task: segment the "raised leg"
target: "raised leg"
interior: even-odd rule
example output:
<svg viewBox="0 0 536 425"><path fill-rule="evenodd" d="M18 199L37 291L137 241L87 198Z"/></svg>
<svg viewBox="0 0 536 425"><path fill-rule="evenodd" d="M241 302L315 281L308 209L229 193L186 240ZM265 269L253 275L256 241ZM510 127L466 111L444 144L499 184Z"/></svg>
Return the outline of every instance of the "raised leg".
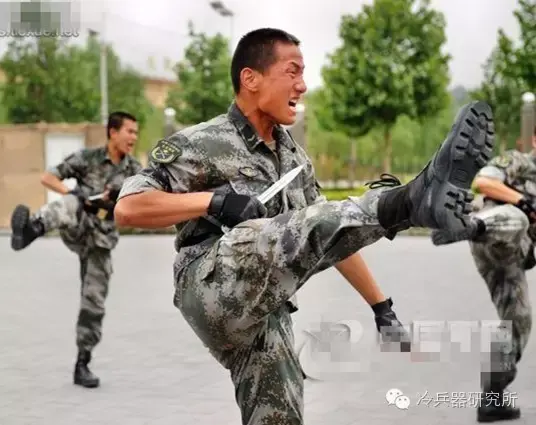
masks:
<svg viewBox="0 0 536 425"><path fill-rule="evenodd" d="M80 203L77 197L73 195L65 195L59 199L43 206L32 216L28 207L24 205L18 205L12 213L11 222L12 231L11 242L12 249L17 251L23 249L29 245L37 238L52 230L59 229L72 229L78 226L81 212Z"/></svg>

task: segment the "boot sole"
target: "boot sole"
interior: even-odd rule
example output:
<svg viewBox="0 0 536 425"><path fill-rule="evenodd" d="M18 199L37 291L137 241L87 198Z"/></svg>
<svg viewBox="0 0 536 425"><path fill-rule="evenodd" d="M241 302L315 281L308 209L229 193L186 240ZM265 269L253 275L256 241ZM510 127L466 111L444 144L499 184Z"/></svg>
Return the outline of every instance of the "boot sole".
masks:
<svg viewBox="0 0 536 425"><path fill-rule="evenodd" d="M28 222L30 217L30 213L29 208L23 205L18 205L15 209L12 215L11 220L12 235L11 236L11 246L13 250L18 251L25 248L23 231Z"/></svg>
<svg viewBox="0 0 536 425"><path fill-rule="evenodd" d="M458 114L450 132L441 149L448 152L441 152L441 164L438 160L434 165L435 177L440 181L439 196L445 202L440 202L445 210L437 212L443 216L445 224L450 227L461 222L465 226L465 219L472 209L470 204L474 198L473 194L469 192L473 181L478 172L492 157L495 139L492 109L486 102L477 101L465 105ZM438 174L437 169L446 171Z"/></svg>
<svg viewBox="0 0 536 425"><path fill-rule="evenodd" d="M85 383L78 379L74 379L74 384L77 385L82 386L86 388L95 388L99 387L100 383L99 381L92 383Z"/></svg>

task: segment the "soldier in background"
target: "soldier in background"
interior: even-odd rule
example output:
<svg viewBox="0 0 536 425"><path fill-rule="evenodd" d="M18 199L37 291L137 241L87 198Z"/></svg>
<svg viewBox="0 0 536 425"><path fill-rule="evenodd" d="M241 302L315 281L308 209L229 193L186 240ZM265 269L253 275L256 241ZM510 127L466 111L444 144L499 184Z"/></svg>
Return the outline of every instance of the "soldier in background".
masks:
<svg viewBox="0 0 536 425"><path fill-rule="evenodd" d="M12 214L11 223L12 228L11 245L14 250L18 251L25 248L38 238L53 230L58 230L65 245L80 257L81 296L80 309L76 327L76 341L78 352L73 378L75 384L90 388L99 386L99 379L88 368L93 348L101 341L103 318L105 314L105 301L112 272L111 252L116 246L119 236L113 220L113 208L124 180L141 170L141 165L131 154L137 140L138 130L137 120L133 115L123 112L114 112L108 117L107 134L108 141L106 146L91 149L87 148L70 155L61 163L44 173L41 182L46 188L62 195L60 199L43 206L31 216L28 206L18 205ZM70 178L76 179L77 184L74 190L70 190L61 180ZM93 202L88 198L102 194L102 198Z"/></svg>
<svg viewBox="0 0 536 425"><path fill-rule="evenodd" d="M507 386L513 382L517 374L517 366L528 341L532 324L531 306L526 277L526 270L532 269L536 264L534 253L534 243L536 239L536 149L536 127L533 136L533 150L528 153L512 150L494 158L480 171L475 180L475 186L484 196L483 207L473 215L471 225L462 231L454 233L442 230L436 230L431 233L434 245L442 245L464 240L469 240L472 255L478 271L486 283L501 322L495 338L490 347L490 363L481 374L481 384L484 395L484 399L478 410L477 417L479 421L486 422L493 420L515 419L520 417L520 409L503 402L507 395L503 396ZM493 401L498 398L501 402L497 403Z"/></svg>

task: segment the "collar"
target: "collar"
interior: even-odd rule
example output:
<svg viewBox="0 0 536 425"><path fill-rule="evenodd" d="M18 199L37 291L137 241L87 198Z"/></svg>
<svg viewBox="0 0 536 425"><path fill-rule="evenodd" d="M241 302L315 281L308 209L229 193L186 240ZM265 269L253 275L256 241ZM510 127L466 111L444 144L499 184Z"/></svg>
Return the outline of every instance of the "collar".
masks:
<svg viewBox="0 0 536 425"><path fill-rule="evenodd" d="M128 155L124 155L120 162L118 164L114 164L109 154L107 145L101 148L101 155L102 153L101 159L101 163L108 162L109 162L114 165L119 166L123 166L127 163L128 159Z"/></svg>
<svg viewBox="0 0 536 425"><path fill-rule="evenodd" d="M240 133L246 145L251 152L260 145L259 144L264 143L248 119L237 106L236 102L233 102L229 107L227 115L229 119L235 126ZM274 139L279 143L283 144L289 149L294 152L296 149L290 135L287 132L281 125L275 125L273 132Z"/></svg>

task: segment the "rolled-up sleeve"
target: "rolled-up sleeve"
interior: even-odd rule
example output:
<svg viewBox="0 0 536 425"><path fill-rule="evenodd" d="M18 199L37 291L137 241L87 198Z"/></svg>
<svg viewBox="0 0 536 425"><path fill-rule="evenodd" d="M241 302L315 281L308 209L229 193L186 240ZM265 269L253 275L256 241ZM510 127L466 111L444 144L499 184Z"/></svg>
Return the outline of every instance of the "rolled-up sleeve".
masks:
<svg viewBox="0 0 536 425"><path fill-rule="evenodd" d="M84 175L87 170L87 162L84 154L86 150L84 150L71 154L68 156L59 164L51 167L46 170L47 172L56 176L61 180L72 178L77 179Z"/></svg>
<svg viewBox="0 0 536 425"><path fill-rule="evenodd" d="M202 173L202 162L200 159L199 150L196 145L189 141L186 137L176 134L157 143L149 155L149 163L147 167L141 170L135 175L126 179L119 194L119 199L129 195L141 193L156 190L164 191L170 193L184 193L191 192L194 184Z"/></svg>
<svg viewBox="0 0 536 425"><path fill-rule="evenodd" d="M523 154L514 150L506 152L502 155L495 157L491 160L478 172L477 176L490 178L499 180L508 185L513 183L519 173L525 162Z"/></svg>

